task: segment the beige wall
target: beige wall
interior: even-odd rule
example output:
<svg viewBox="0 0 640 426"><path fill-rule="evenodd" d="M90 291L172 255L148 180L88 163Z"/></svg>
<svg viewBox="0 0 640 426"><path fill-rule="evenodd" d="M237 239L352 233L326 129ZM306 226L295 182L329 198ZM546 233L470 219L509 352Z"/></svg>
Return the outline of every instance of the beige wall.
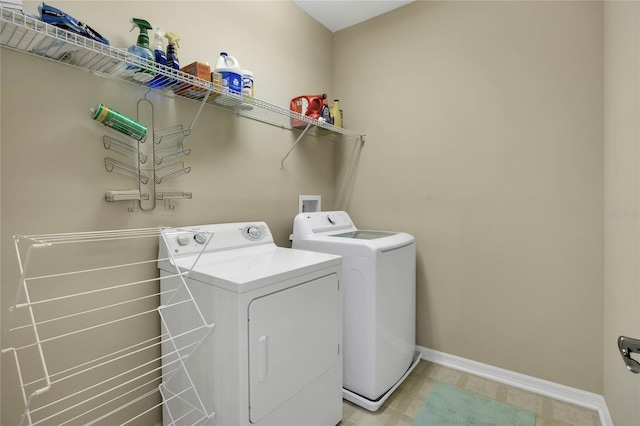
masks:
<svg viewBox="0 0 640 426"><path fill-rule="evenodd" d="M606 2L605 7L605 121L605 226L604 361L604 394L615 424L622 425L640 424L640 378L630 373L624 368L616 343L617 337L623 335L636 338L640 338L640 291L639 258L640 254L638 217L639 199L639 157L638 143L640 136L638 121L640 114L640 10L638 2Z"/></svg>
<svg viewBox="0 0 640 426"><path fill-rule="evenodd" d="M136 102L146 93L142 89L95 76L77 69L2 49L2 168L2 323L6 325L8 305L13 301L17 286L17 265L11 235L133 228L160 225L182 225L236 221L265 220L270 226L279 245L286 246L298 205L298 194L322 194L324 207L332 207L334 192L334 142L309 137L295 149L281 171L280 161L298 135L294 132L242 118L219 109L205 108L186 143L193 152L183 159L192 172L162 186L165 191L192 191L193 200L178 200L174 211L165 210L161 202L154 212L127 213L128 203L106 203L103 198L106 190L137 188L133 182L105 171L104 156L121 157L103 148L101 140L106 128L90 119L89 109L101 102L132 117L136 116ZM179 55L182 66L194 61L214 63L220 51L226 50L255 73L255 94L261 99L286 107L293 96L298 94L331 91L331 33L290 2L178 2L129 2L58 2L55 6L86 22L109 39L114 47L126 47L136 42L137 32L129 33L131 17L145 17L154 25L178 33L182 37ZM199 104L151 93L156 115L156 127L190 123ZM2 405L2 424L14 424L22 408L13 379L13 363L3 356ZM25 2L25 10L35 13L39 2Z"/></svg>
<svg viewBox="0 0 640 426"><path fill-rule="evenodd" d="M346 143L340 153L338 207L349 211L359 226L408 231L417 237L417 343L426 347L593 392L602 392L603 295L603 78L602 3L592 2L427 2L419 1L334 35L334 88L344 108L346 125L365 130L368 135L364 149Z"/></svg>

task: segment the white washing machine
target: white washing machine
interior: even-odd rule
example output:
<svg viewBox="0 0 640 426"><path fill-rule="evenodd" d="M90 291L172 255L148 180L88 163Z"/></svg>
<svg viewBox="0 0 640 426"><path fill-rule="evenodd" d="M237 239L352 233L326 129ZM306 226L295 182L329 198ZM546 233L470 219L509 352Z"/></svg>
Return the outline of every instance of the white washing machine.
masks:
<svg viewBox="0 0 640 426"><path fill-rule="evenodd" d="M162 367L163 425L335 425L342 420L342 292L340 286L341 256L276 247L266 222L234 223L162 229L158 263L161 273Z"/></svg>
<svg viewBox="0 0 640 426"><path fill-rule="evenodd" d="M415 279L416 263L415 240L412 235L401 232L358 230L347 213L342 211L301 213L295 217L292 237L293 248L325 253L337 254L343 256L343 318L344 322L343 339L343 376L344 398L371 411L376 411L402 382L419 362L419 355L415 343Z"/></svg>

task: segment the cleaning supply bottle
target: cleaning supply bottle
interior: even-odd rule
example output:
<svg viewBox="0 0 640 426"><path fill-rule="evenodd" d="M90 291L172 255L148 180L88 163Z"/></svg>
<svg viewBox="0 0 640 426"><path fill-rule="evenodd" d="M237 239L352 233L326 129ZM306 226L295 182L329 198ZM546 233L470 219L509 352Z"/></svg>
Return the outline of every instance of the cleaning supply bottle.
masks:
<svg viewBox="0 0 640 426"><path fill-rule="evenodd" d="M215 72L221 74L223 89L228 90L229 93L236 94L241 94L243 85L242 80L242 70L238 62L235 58L230 56L225 52L221 52L215 66Z"/></svg>
<svg viewBox="0 0 640 426"><path fill-rule="evenodd" d="M132 46L128 49L129 54L142 59L146 59L148 65L137 65L131 64L127 66L127 71L132 76L134 80L146 83L153 79L155 75L154 62L154 54L149 48L149 38L146 30L152 29L152 26L145 20L137 18L133 18L132 21L133 25L131 31L137 27L139 28L140 32L137 39L137 44Z"/></svg>
<svg viewBox="0 0 640 426"><path fill-rule="evenodd" d="M252 71L248 70L242 70L242 94L246 97L253 98L254 94L254 79Z"/></svg>
<svg viewBox="0 0 640 426"><path fill-rule="evenodd" d="M330 108L334 121L334 126L342 128L343 127L342 118L342 110L340 110L339 100L337 99L336 98Z"/></svg>
<svg viewBox="0 0 640 426"><path fill-rule="evenodd" d="M179 43L180 37L172 32L165 33L165 37L168 41L167 50L167 66L177 71L180 71L180 66L177 54L178 54ZM170 82L175 84L176 80L175 79Z"/></svg>
<svg viewBox="0 0 640 426"><path fill-rule="evenodd" d="M322 115L324 103L324 100L327 99L327 93L315 95L302 95L291 99L290 106L290 110L299 114L308 116L314 119L318 120ZM292 117L290 119L291 123L291 127L303 129L307 126L308 122Z"/></svg>
<svg viewBox="0 0 640 426"><path fill-rule="evenodd" d="M154 55L156 64L164 66L167 66L167 57L164 51L163 44L163 40L161 30L157 26L154 38L156 47L154 51ZM160 68L161 67L157 67L158 72L157 72L155 77L149 82L149 85L154 88L161 88L166 86L171 82L171 78L159 72ZM164 68L163 71L167 71Z"/></svg>
<svg viewBox="0 0 640 426"><path fill-rule="evenodd" d="M329 104L328 100L325 95L322 101L322 107L321 114L317 121L328 124L333 125L333 117L331 113ZM329 134L332 132L329 130L318 126L315 132L319 135L324 135Z"/></svg>
<svg viewBox="0 0 640 426"><path fill-rule="evenodd" d="M327 124L329 124L333 125L334 123L334 119L331 113L331 112L327 98L324 98L323 101L322 111L321 116Z"/></svg>

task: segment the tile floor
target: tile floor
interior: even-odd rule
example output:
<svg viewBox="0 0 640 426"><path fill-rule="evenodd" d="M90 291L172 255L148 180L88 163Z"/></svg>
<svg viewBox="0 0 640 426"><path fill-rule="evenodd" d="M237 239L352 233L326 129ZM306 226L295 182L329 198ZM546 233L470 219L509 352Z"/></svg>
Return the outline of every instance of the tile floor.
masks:
<svg viewBox="0 0 640 426"><path fill-rule="evenodd" d="M343 400L343 419L339 426L365 426L373 425L396 426L411 426L415 417L438 381L442 382L533 412L536 417L536 426L591 426L600 425L599 414L595 411L519 389L422 360L411 374L378 411L374 413Z"/></svg>

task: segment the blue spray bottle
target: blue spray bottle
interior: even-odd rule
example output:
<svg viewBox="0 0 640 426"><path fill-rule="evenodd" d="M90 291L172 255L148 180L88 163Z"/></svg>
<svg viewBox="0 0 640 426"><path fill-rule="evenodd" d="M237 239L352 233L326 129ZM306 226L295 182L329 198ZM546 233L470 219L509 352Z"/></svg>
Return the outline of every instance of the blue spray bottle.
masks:
<svg viewBox="0 0 640 426"><path fill-rule="evenodd" d="M156 63L167 67L167 58L163 48L163 40L161 30L157 26L154 38L156 47L154 51L155 59ZM156 75L149 83L150 86L154 88L161 88L167 85L171 82L171 78L167 76L160 71L160 67L159 67ZM166 69L162 69L162 71L166 71Z"/></svg>
<svg viewBox="0 0 640 426"><path fill-rule="evenodd" d="M168 39L167 54L167 66L176 70L180 71L180 66L179 61L177 55L179 44L180 37L172 32L167 32L164 36ZM175 83L176 80L174 80L170 83Z"/></svg>

